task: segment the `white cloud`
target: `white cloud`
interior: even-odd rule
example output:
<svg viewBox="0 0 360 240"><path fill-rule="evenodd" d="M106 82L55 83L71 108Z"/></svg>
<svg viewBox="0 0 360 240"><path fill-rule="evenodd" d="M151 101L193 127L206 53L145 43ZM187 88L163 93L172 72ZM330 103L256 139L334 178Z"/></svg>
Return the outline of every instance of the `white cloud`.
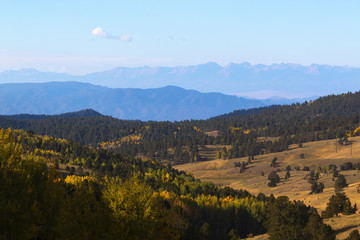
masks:
<svg viewBox="0 0 360 240"><path fill-rule="evenodd" d="M92 35L97 36L101 38L110 39L118 40L128 42L132 41L132 40L131 36L127 35L113 35L107 32L100 27L98 27L92 30Z"/></svg>
<svg viewBox="0 0 360 240"><path fill-rule="evenodd" d="M102 29L103 28L98 27L94 29L93 28L92 33L93 35L98 36L102 38L108 38L109 36L109 34Z"/></svg>

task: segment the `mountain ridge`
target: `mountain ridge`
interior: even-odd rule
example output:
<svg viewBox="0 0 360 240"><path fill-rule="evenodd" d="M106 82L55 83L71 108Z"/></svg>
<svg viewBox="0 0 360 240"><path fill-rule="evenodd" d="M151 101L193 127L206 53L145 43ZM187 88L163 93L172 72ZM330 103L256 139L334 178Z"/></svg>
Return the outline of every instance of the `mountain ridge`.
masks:
<svg viewBox="0 0 360 240"><path fill-rule="evenodd" d="M5 115L0 116L3 117L16 120L32 120L43 119L52 118L71 117L86 117L103 116L103 115L94 110L90 108L86 109L84 109L79 111L62 113L62 114L49 115L45 114L23 114Z"/></svg>
<svg viewBox="0 0 360 240"><path fill-rule="evenodd" d="M102 86L98 86L88 83L72 82L26 83L16 83L0 84L0 114L7 115L24 113L33 114L60 114L66 112L70 112L79 111L83 109L91 108L100 113L118 118L127 119L152 120L162 121L164 120L175 121L189 119L204 119L238 109L250 108L266 105L259 100L249 100L239 97L226 95L219 93L203 93L193 90L186 90L179 87L169 86L161 88L146 89L128 88L121 88L114 89Z"/></svg>
<svg viewBox="0 0 360 240"><path fill-rule="evenodd" d="M193 89L202 92L220 92L226 94L233 94L255 98L269 98L275 96L290 98L301 98L315 96L321 96L351 91L355 91L360 89L360 68L344 66L336 66L313 64L306 66L298 64L285 63L268 65L260 64L252 65L246 62L240 63L231 63L225 66L221 66L213 61L208 63L189 66L165 67L151 67L147 66L131 68L127 67L119 67L100 72L91 73L79 76L62 73L41 72L33 69L28 69L17 71L7 71L0 73L0 83L39 82L61 81L64 82L68 81L87 82L93 84L115 88L158 88L170 85L174 86L178 86L185 89Z"/></svg>

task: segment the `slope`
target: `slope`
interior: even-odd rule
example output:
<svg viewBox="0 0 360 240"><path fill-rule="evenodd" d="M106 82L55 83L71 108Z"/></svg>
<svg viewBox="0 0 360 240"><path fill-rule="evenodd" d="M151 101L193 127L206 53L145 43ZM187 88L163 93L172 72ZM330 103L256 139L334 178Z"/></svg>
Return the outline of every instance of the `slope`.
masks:
<svg viewBox="0 0 360 240"><path fill-rule="evenodd" d="M326 172L320 169L328 169L329 165L336 165L339 173L344 175L349 186L344 188L344 191L351 201L359 206L360 202L360 174L358 170L341 170L345 163L351 162L353 165L360 164L360 137L351 137L348 145L339 145L336 140L328 140L304 143L301 148L297 145L290 145L289 150L281 152L261 155L256 156L246 168L244 172L240 173L240 167L236 163L248 162L248 158L223 159L179 165L175 166L175 169L193 174L197 178L203 181L209 181L222 186L229 186L235 189L244 189L254 194L263 193L267 195L272 194L276 197L281 196L287 196L293 200L301 201L314 207L320 212L325 209L330 197L335 193L333 176L333 172ZM326 223L331 224L340 235L336 236L340 239L347 237L352 230L356 229L360 230L360 226L351 221L358 221L360 217L353 215L348 216L342 215L340 219L336 218L327 220ZM325 187L324 192L317 194L311 194L311 185L308 181L310 170L319 171L319 182L324 183ZM268 176L271 171L276 171L281 178L280 183L275 187L268 187ZM287 181L285 178L287 166L290 166L290 177ZM276 156L278 167L270 167L272 161ZM309 167L309 171L303 171L304 167Z"/></svg>

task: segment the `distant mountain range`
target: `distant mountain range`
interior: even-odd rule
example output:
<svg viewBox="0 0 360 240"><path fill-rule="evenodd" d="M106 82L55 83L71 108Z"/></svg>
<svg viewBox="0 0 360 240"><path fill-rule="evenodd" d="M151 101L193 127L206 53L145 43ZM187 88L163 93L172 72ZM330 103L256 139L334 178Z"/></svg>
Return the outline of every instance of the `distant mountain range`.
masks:
<svg viewBox="0 0 360 240"><path fill-rule="evenodd" d="M192 90L187 90L177 87L169 86L161 88L147 89L122 88L116 89L84 83L74 82L51 82L49 83L24 83L0 84L0 114L5 115L25 113L30 114L60 114L66 112L78 111L84 109L91 108L102 114L124 119L155 120L159 121L166 120L173 121L191 119L204 119L233 111L237 109L244 109L265 106L263 102L256 100L246 99L239 97L226 95L219 93L202 93ZM27 118L26 114L16 116L16 118Z"/></svg>
<svg viewBox="0 0 360 240"><path fill-rule="evenodd" d="M233 94L258 98L267 98L276 96L289 98L319 96L360 90L360 68L342 67L337 66L319 65L314 64L307 66L292 64L252 65L248 63L237 64L233 63L223 67L215 63L209 63L193 66L169 67L145 67L129 68L121 67L106 71L89 74L82 76L75 76L67 74L42 72L32 69L25 69L18 71L7 71L0 73L0 83L38 82L62 81L60 82L72 81L85 82L115 88L158 88L170 85L188 89L193 89L202 92L220 92L226 94Z"/></svg>

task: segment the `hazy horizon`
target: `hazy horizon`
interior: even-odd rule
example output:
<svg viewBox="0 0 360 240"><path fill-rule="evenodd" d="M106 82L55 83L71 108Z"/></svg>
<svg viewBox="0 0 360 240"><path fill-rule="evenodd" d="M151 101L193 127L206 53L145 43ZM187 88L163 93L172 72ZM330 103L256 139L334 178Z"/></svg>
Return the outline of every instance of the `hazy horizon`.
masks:
<svg viewBox="0 0 360 240"><path fill-rule="evenodd" d="M66 74L76 76L83 76L94 73L105 72L120 68L136 69L137 68L175 68L188 67L192 67L200 65L205 65L210 63L214 63L224 68L229 66L233 64L249 64L254 67L257 66L267 66L267 67L279 65L288 65L308 67L315 66L313 65L320 66L338 67L351 68L360 68L360 65L359 67L348 65L341 65L321 64L319 63L303 64L291 62L276 62L267 64L263 63L252 63L248 61L236 62L230 62L226 64L221 64L217 62L211 61L206 62L201 62L187 65L183 64L184 65L147 65L129 66L121 65L108 68L104 68L103 70L93 70L89 69L89 72L79 73L78 74L69 72L53 70L43 70L39 68L33 67L21 67L8 69L0 70L0 73L11 71L35 70L39 72L44 72L44 73L48 72L55 73Z"/></svg>

